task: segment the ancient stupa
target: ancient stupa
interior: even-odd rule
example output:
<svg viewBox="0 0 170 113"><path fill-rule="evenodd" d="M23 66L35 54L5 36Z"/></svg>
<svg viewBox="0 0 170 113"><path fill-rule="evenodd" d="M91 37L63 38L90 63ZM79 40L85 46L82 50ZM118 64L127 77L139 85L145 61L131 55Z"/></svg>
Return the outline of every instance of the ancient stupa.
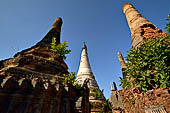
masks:
<svg viewBox="0 0 170 113"><path fill-rule="evenodd" d="M112 103L115 103L115 105L117 104L115 101L115 96L119 101L119 97L116 95L119 93L121 97L122 101L123 108L122 109L120 105L121 110L117 109L114 111L119 113L123 111L126 113L155 113L153 112L162 113L167 113L167 111L170 111L169 103L170 101L168 101L169 99L170 94L169 93L169 89L163 88L161 90L161 88L150 90L143 94L138 92L136 92L134 88L123 89L118 92L114 89L112 87L112 93L111 95L112 99ZM123 7L123 11L125 15L130 29L132 40L132 47L136 48L143 44L144 40L147 39L149 41L168 35L160 29L159 29L148 20L139 13L130 3L126 3ZM120 52L118 54L118 58L119 58L122 70L124 70L126 67L126 63L123 58ZM126 77L126 73L123 73L123 77ZM159 93L159 97L158 95Z"/></svg>
<svg viewBox="0 0 170 113"><path fill-rule="evenodd" d="M123 7L123 11L125 15L131 32L132 42L132 46L135 47L136 47L142 44L144 39L147 39L152 40L156 38L163 37L161 36L166 36L166 33L164 32L160 29L159 29L148 20L144 17L129 3L125 3Z"/></svg>
<svg viewBox="0 0 170 113"><path fill-rule="evenodd" d="M60 43L60 38L61 26L63 22L61 18L57 18L49 31L45 37L39 42L30 48L17 53L14 57L4 60L0 61L0 113L78 113L75 106L77 99L83 95L83 102L79 109L84 113L89 113L89 102L88 98L89 90L88 88L78 90L77 88L72 85L64 86L61 79L61 76L68 73L68 68L66 64L60 55L53 52L50 47L51 42L53 37L57 38L56 39L56 45Z"/></svg>
<svg viewBox="0 0 170 113"><path fill-rule="evenodd" d="M109 100L111 102L112 106L112 111L114 112L115 111L123 108L122 101L122 99L120 95L115 82L113 82L113 85L111 82L111 94Z"/></svg>
<svg viewBox="0 0 170 113"><path fill-rule="evenodd" d="M89 95L89 101L92 103L101 104L105 102L106 100L104 96L103 95L103 94L99 88L99 87L96 80L95 81L95 76L93 74L89 61L88 57L87 48L86 44L84 42L82 49L80 63L78 71L76 78L76 83L79 83L77 84L82 85L87 82L88 86L90 90ZM91 112L100 112L96 109L91 109ZM96 94L97 93L99 94ZM95 96L96 95L98 96Z"/></svg>
<svg viewBox="0 0 170 113"><path fill-rule="evenodd" d="M148 20L144 17L135 9L133 5L129 3L125 3L123 6L123 13L124 13L128 23L128 25L130 29L132 41L132 47L137 47L141 45L141 43L142 45L145 39L151 40L155 40L154 39L162 37L168 35L165 32L160 29L159 29ZM126 62L125 62L123 57L120 51L119 53L118 51L117 56L118 54L118 59L119 59L122 71L123 72L123 71L126 67ZM126 76L126 73L123 73L123 78L124 77Z"/></svg>

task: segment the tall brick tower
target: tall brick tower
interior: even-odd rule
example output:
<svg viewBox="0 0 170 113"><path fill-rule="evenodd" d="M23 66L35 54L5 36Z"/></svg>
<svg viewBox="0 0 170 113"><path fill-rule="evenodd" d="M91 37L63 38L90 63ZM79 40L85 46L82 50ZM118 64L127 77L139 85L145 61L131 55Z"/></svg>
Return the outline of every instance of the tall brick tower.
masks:
<svg viewBox="0 0 170 113"><path fill-rule="evenodd" d="M148 20L144 17L129 3L125 3L123 7L123 11L125 15L131 32L132 42L132 46L135 47L136 47L142 44L143 40L146 39L152 40L156 38L159 38L166 35L165 31L164 33L161 29L159 29Z"/></svg>
<svg viewBox="0 0 170 113"><path fill-rule="evenodd" d="M100 105L106 101L105 96L104 98L103 94L99 88L99 87L95 79L95 76L93 74L89 61L87 51L87 47L84 42L83 48L82 46L82 51L81 56L80 63L76 79L76 83L81 84L79 85L83 85L86 81L88 85L89 90L90 88L89 96L90 94L89 99L90 103L94 103L91 105L95 105L94 104L101 106ZM91 106L91 113L95 113L100 111L101 107L96 108L95 106Z"/></svg>

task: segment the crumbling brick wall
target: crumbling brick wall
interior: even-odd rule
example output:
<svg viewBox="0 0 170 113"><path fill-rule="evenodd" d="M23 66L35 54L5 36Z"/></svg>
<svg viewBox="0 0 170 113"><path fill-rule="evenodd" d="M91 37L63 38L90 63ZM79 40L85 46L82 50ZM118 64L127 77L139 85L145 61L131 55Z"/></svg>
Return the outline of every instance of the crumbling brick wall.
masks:
<svg viewBox="0 0 170 113"><path fill-rule="evenodd" d="M162 107L167 111L165 112L170 113L170 88L168 89L163 89L159 88L159 89L150 90L145 93L139 93L135 90L137 89L124 89L120 91L119 91L122 98L123 108L124 106L124 112L127 113L145 113L145 111L146 109L155 107L155 108Z"/></svg>

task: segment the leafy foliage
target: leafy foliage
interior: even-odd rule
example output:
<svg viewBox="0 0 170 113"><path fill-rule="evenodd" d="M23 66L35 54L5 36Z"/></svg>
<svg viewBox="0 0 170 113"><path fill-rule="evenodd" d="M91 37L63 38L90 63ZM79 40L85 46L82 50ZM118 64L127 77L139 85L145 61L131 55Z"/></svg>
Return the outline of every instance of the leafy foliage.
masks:
<svg viewBox="0 0 170 113"><path fill-rule="evenodd" d="M169 14L167 19L165 19L169 22L165 25L167 26L165 27L170 34L170 14Z"/></svg>
<svg viewBox="0 0 170 113"><path fill-rule="evenodd" d="M112 105L107 98L106 103L105 101L102 105L102 110L98 113L112 113Z"/></svg>
<svg viewBox="0 0 170 113"><path fill-rule="evenodd" d="M112 113L112 106L108 99L105 101L107 102L101 103L90 102L90 104L92 108L99 108L102 110L98 113Z"/></svg>
<svg viewBox="0 0 170 113"><path fill-rule="evenodd" d="M75 78L75 72L71 72L72 73L64 74L63 75L61 78L63 81L62 80L63 85L67 86L69 84L73 86L75 86L76 89L81 89L82 88L79 84L75 84L75 80L76 76Z"/></svg>
<svg viewBox="0 0 170 113"><path fill-rule="evenodd" d="M100 105L93 102L90 102L90 104L92 108L96 108L100 107Z"/></svg>
<svg viewBox="0 0 170 113"><path fill-rule="evenodd" d="M92 92L91 90L90 95L91 96L92 96L96 99L100 97L101 95L100 91L98 91L95 87L91 87Z"/></svg>
<svg viewBox="0 0 170 113"><path fill-rule="evenodd" d="M72 84L73 86L75 79L75 72L70 72L72 73L64 74L63 75L61 78L63 79L63 83L66 84Z"/></svg>
<svg viewBox="0 0 170 113"><path fill-rule="evenodd" d="M126 78L122 79L121 78L122 87L125 88L135 87L141 91L145 92L148 90L156 88L169 88L170 86L170 35L167 36L147 42L149 41L145 40L145 44L144 44L137 48L131 48L130 52L129 50L128 52L127 61L127 68L123 71L127 74Z"/></svg>
<svg viewBox="0 0 170 113"><path fill-rule="evenodd" d="M69 47L67 45L67 41L64 41L64 42L57 45L56 43L56 39L54 36L52 39L51 46L51 50L55 53L59 54L63 59L66 59L66 56L65 55L70 53L72 51L65 48Z"/></svg>

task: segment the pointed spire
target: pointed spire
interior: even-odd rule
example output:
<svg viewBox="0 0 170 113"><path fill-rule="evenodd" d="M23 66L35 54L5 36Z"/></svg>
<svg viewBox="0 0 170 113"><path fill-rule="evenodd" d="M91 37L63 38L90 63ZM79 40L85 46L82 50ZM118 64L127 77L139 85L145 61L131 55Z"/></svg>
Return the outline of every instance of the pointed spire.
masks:
<svg viewBox="0 0 170 113"><path fill-rule="evenodd" d="M84 74L88 74L92 75L93 74L91 68L88 57L87 51L87 47L85 43L85 41L82 48L81 58L78 72L77 76Z"/></svg>
<svg viewBox="0 0 170 113"><path fill-rule="evenodd" d="M130 29L132 34L134 33L136 29L145 24L152 24L152 23L141 15L134 7L132 7L134 6L129 3L125 3L123 7L123 11L125 15Z"/></svg>
<svg viewBox="0 0 170 113"><path fill-rule="evenodd" d="M144 17L129 3L125 3L123 7L123 11L125 15L131 32L132 42L132 46L135 47L136 47L142 44L144 39L152 39L150 40L157 38L164 36L165 36L166 32L165 34L162 30L159 29L155 26L148 20Z"/></svg>
<svg viewBox="0 0 170 113"><path fill-rule="evenodd" d="M82 48L82 49L86 49L87 52L87 47L84 41Z"/></svg>
<svg viewBox="0 0 170 113"><path fill-rule="evenodd" d="M118 90L117 89L116 83L114 82L113 81L113 85L112 88L114 85L114 88L115 89L111 90L111 95L109 99L110 103L111 101L112 107L113 109L122 108L123 108L122 101L122 99L120 95Z"/></svg>
<svg viewBox="0 0 170 113"><path fill-rule="evenodd" d="M51 28L51 29L55 29L56 31L61 32L61 27L63 23L62 19L60 18L62 17L58 17L58 19L57 17L54 23Z"/></svg>
<svg viewBox="0 0 170 113"><path fill-rule="evenodd" d="M41 41L37 43L37 45L46 46L50 46L52 39L54 36L56 39L56 43L59 44L60 42L60 37L61 27L63 23L62 19L59 17L57 18L56 19L50 30L46 35Z"/></svg>
<svg viewBox="0 0 170 113"><path fill-rule="evenodd" d="M113 82L114 90L117 91L117 87L115 82Z"/></svg>
<svg viewBox="0 0 170 113"><path fill-rule="evenodd" d="M126 66L124 59L120 51L119 53L118 51L117 56L118 54L118 58L120 62L121 68L125 68Z"/></svg>
<svg viewBox="0 0 170 113"><path fill-rule="evenodd" d="M123 72L126 67L126 62L125 62L123 57L120 51L119 53L118 51L117 56L118 54L118 59L119 59L122 71L123 77L124 79L126 77L126 73L124 72Z"/></svg>
<svg viewBox="0 0 170 113"><path fill-rule="evenodd" d="M84 83L84 82L88 81L88 87L90 90L89 95L90 93L89 100L91 102L97 102L101 103L105 102L105 98L103 94L99 88L99 87L91 69L90 63L89 62L87 50L87 45L86 47L85 41L82 47L82 49L80 63L78 71L76 78L76 82L74 82L80 85L83 85ZM101 95L97 98L92 94L96 94L95 93L97 90L100 94Z"/></svg>

